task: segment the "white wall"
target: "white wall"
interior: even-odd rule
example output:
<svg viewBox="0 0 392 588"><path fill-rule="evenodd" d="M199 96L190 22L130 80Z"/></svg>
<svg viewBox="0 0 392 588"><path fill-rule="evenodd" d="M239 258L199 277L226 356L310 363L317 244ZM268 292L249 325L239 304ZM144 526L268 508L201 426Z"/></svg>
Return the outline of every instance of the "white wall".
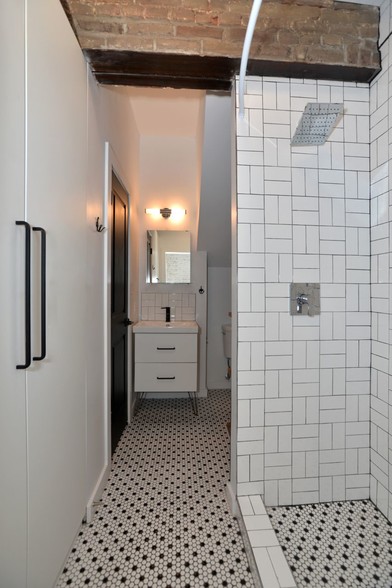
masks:
<svg viewBox="0 0 392 588"><path fill-rule="evenodd" d="M104 367L104 326L106 318L104 314L104 233L98 233L95 228L95 220L98 215L101 223L106 225L104 195L105 161L104 147L105 141L109 141L121 168L117 171L130 194L130 216L131 220L130 243L130 272L129 315L131 319L138 320L138 242L139 236L137 219L138 193L138 134L128 97L122 89L99 86L92 74L88 72L88 159L87 182L87 266L86 270L87 296L87 317L88 333L86 378L87 428L87 485L86 492L88 501L92 496L100 477L105 475L108 457L107 452L108 443L105 434L105 409L106 403L104 385L105 380Z"/></svg>
<svg viewBox="0 0 392 588"><path fill-rule="evenodd" d="M201 250L209 251L208 267L231 267L231 135L232 127L231 123L232 107L231 96L226 94L219 94L207 93L205 103L204 138L200 198L200 215L198 229L198 245Z"/></svg>
<svg viewBox="0 0 392 588"><path fill-rule="evenodd" d="M104 242L101 235L95 231L95 220L99 215L101 224L105 222L103 215L103 197L104 159L103 142L99 125L99 114L100 90L90 72L88 88L88 159L87 182L88 183L86 212L88 229L87 234L87 263L86 274L88 303L86 310L89 327L88 332L88 338L86 376L86 396L87 418L86 444L87 448L86 463L86 501L90 499L107 463L105 428L105 410L104 387L103 359L104 353L103 279L104 273ZM97 358L102 358L98 363Z"/></svg>
<svg viewBox="0 0 392 588"><path fill-rule="evenodd" d="M392 40L387 38L392 30L392 13L390 0L385 0L381 6L380 37L382 61L382 71L372 84L370 94L371 162L371 248L372 254L371 277L372 309L371 430L371 498L383 513L392 521L392 480L391 473L392 461L391 457L392 439L391 431L392 413L392 392L391 314L392 310L391 267L391 234L392 218L391 214L392 162L391 142L392 116L391 102L392 94Z"/></svg>
<svg viewBox="0 0 392 588"><path fill-rule="evenodd" d="M230 381L226 380L225 377L227 370L227 361L224 356L223 347L222 325L225 323L231 323L231 319L228 314L231 310L231 268L225 267L210 267L208 270L208 334L207 357L207 389L223 389L230 388Z"/></svg>
<svg viewBox="0 0 392 588"><path fill-rule="evenodd" d="M191 235L191 250L195 252L197 244L197 227L199 200L200 172L199 157L199 144L200 137L178 136L142 136L140 140L140 216L139 220L141 237L140 248L140 286L145 289L146 269L145 244L147 229L158 230L188 230ZM153 217L144 213L145 208L165 208L177 207L187 210L187 214L178 222L172 218L166 219Z"/></svg>
<svg viewBox="0 0 392 588"><path fill-rule="evenodd" d="M237 455L238 494L263 494L267 504L290 504L369 497L370 283L369 204L369 88L366 84L255 77L246 79L245 119L237 121L238 227L238 432ZM290 147L290 140L307 102L344 102L344 116L325 144L319 147ZM321 316L289 316L289 287L291 282L319 282L321 289Z"/></svg>
<svg viewBox="0 0 392 588"><path fill-rule="evenodd" d="M204 92L200 91L145 88L124 88L123 92L127 95L138 132L137 143L138 156L137 165L139 203L138 213L139 237L139 281L141 289L156 291L157 286L146 285L146 229L165 230L188 230L191 234L191 247L194 252L197 248L197 225L199 213L199 202L204 111ZM187 210L186 216L180 220L157 218L145 214L145 208L165 208L179 207Z"/></svg>
<svg viewBox="0 0 392 588"><path fill-rule="evenodd" d="M230 94L206 93L203 152L200 198L200 213L198 229L198 246L208 252L208 335L207 358L207 385L209 389L230 387L230 382L225 379L227 363L223 350L221 327L223 323L231 322L227 314L231 309L231 156L232 106Z"/></svg>
<svg viewBox="0 0 392 588"><path fill-rule="evenodd" d="M135 321L138 319L139 311L139 249L140 229L139 222L140 200L140 191L139 187L140 181L139 173L140 159L139 134L134 114L130 106L128 88L108 86L101 86L102 100L101 112L104 117L103 136L105 140L109 141L121 169L117 171L122 175L122 179L130 196L130 291L129 308L130 318Z"/></svg>

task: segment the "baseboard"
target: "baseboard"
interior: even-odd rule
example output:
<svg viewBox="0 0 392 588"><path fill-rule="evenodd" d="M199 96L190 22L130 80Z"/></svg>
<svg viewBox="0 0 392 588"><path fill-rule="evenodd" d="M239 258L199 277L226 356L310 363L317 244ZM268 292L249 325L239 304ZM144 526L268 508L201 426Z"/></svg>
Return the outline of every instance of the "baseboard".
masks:
<svg viewBox="0 0 392 588"><path fill-rule="evenodd" d="M94 488L86 507L86 522L89 523L91 522L95 512L96 505L100 500L103 491L106 485L110 472L110 468L111 466L110 463L104 466Z"/></svg>
<svg viewBox="0 0 392 588"><path fill-rule="evenodd" d="M208 389L211 390L217 389L218 390L227 389L231 389L231 380L227 380L223 379L218 381L212 382L208 382Z"/></svg>

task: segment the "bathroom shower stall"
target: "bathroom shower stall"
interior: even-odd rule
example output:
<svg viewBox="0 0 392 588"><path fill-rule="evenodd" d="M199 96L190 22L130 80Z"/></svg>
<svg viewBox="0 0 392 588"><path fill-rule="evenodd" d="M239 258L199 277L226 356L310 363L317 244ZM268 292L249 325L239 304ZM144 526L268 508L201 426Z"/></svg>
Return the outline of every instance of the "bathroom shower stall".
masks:
<svg viewBox="0 0 392 588"><path fill-rule="evenodd" d="M391 430L390 273L390 151L388 134L391 130L389 57L391 52L389 9L383 11L381 33L383 72L370 84L298 79L246 77L243 117L236 115L237 168L238 325L237 390L238 423L236 453L237 494L256 565L264 583L273 577L273 586L294 585L288 569L284 580L278 577L283 553L274 551L296 523L306 537L306 518L318 516L325 520L324 532L342 539L346 532L360 543L342 548L355 553L353 570L342 572L352 586L358 572L375 586L390 586L391 576L388 562L372 561L361 567L363 551L386 557L380 546L388 539L388 528L369 502L350 502L370 499L391 522L392 516L390 465ZM342 115L324 145L296 143L292 140L304 110L314 103L341 104ZM295 546L303 545L305 565L312 564L315 548L326 558L329 550L311 538L306 546L299 535L286 538L286 556L294 573L298 556ZM322 509L321 516L309 506L297 513L271 507L332 503L338 506ZM297 570L297 586L315 585L315 577ZM309 294L303 286L317 287L320 301L311 309ZM330 517L349 521L343 531L330 530ZM329 560L321 564L319 557L320 581L328 580ZM282 534L276 536L264 506ZM334 568L348 570L345 561L334 561ZM378 537L375 545L360 537Z"/></svg>
<svg viewBox="0 0 392 588"><path fill-rule="evenodd" d="M266 505L286 505L367 498L371 495L384 513L388 514L387 502L378 499L388 487L386 479L382 491L369 466L380 458L375 447L370 457L371 300L370 216L369 212L370 174L370 92L368 84L274 78L248 77L246 81L245 116L237 118L238 282L238 397L237 486L239 496L262 494ZM326 143L320 146L292 145L291 141L303 112L309 103L343 103L343 115ZM293 282L320 284L320 314L290 313L290 286ZM386 256L377 256L378 280L389 281ZM374 425L384 431L382 424L387 419L377 399L377 405L373 407ZM373 371L379 367L384 346L373 344ZM385 395L387 383L387 367L376 374ZM383 199L372 218L384 213Z"/></svg>

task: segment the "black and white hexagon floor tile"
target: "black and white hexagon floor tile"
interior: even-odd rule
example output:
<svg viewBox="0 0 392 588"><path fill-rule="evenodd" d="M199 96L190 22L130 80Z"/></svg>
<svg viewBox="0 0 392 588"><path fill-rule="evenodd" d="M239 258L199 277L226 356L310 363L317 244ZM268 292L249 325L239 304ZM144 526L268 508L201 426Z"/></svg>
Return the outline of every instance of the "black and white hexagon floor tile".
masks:
<svg viewBox="0 0 392 588"><path fill-rule="evenodd" d="M287 560L292 570L298 588L340 587L355 588L392 588L392 526L380 511L368 500L352 501L268 508L268 513Z"/></svg>
<svg viewBox="0 0 392 588"><path fill-rule="evenodd" d="M230 515L225 496L225 485L229 477L229 441L227 423L230 419L230 391L209 391L208 399L199 399L199 416L193 415L188 399L144 400L138 413L124 432L114 455L111 475L92 523L82 527L58 582L57 588L91 586L158 588L193 588L254 586L237 521Z"/></svg>

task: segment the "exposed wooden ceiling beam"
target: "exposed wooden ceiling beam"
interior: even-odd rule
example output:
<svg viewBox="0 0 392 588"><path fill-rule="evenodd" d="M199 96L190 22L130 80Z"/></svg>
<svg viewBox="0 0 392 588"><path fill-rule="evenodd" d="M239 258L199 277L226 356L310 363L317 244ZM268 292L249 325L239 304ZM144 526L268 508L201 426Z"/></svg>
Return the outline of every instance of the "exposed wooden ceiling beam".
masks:
<svg viewBox="0 0 392 588"><path fill-rule="evenodd" d="M147 53L128 51L84 49L84 53L96 78L100 83L109 84L141 86L154 86L178 88L217 90L230 90L233 78L239 71L240 60L226 57L204 57L192 55ZM248 73L254 75L336 80L340 81L369 82L380 71L374 68L332 65L324 64L310 64L264 60L249 60Z"/></svg>

